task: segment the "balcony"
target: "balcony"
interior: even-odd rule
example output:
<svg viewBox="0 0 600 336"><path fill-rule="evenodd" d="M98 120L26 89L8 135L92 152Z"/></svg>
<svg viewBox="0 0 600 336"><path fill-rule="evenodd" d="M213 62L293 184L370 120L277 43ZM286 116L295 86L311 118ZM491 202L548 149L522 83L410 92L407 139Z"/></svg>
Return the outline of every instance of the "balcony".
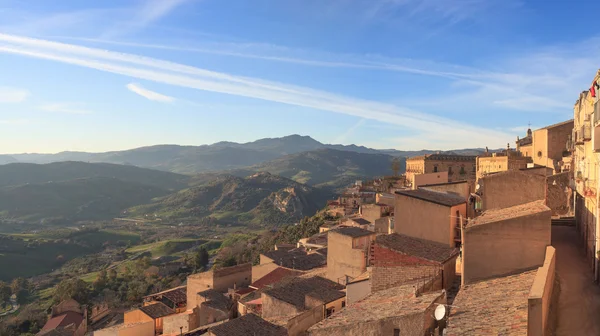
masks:
<svg viewBox="0 0 600 336"><path fill-rule="evenodd" d="M590 122L585 122L583 126L581 126L581 130L583 141L588 141L592 139L591 126L589 123Z"/></svg>
<svg viewBox="0 0 600 336"><path fill-rule="evenodd" d="M574 139L575 145L580 145L584 143L583 133L582 129L584 128L582 127L578 128L580 129L575 130L574 136L575 135Z"/></svg>

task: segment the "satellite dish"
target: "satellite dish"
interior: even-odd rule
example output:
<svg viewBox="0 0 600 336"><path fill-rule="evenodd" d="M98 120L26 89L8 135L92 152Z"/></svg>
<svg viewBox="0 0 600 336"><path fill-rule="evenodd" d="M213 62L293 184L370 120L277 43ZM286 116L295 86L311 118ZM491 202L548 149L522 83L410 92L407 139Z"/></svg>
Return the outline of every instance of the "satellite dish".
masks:
<svg viewBox="0 0 600 336"><path fill-rule="evenodd" d="M436 308L434 314L435 319L438 321L440 321L444 319L446 315L446 309L445 305L441 304L439 304Z"/></svg>

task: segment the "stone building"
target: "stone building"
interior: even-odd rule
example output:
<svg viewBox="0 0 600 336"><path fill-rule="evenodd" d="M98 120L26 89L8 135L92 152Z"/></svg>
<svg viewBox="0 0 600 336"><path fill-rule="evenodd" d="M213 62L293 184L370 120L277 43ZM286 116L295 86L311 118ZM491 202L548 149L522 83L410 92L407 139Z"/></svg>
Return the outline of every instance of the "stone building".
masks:
<svg viewBox="0 0 600 336"><path fill-rule="evenodd" d="M426 185L442 183L447 183L449 180L448 176L448 172L434 172L436 173L415 174L411 174L410 178L408 179L409 183L410 189L417 189L422 186Z"/></svg>
<svg viewBox="0 0 600 336"><path fill-rule="evenodd" d="M416 174L425 174L441 172L448 172L448 181L451 182L461 180L474 180L476 171L476 156L468 156L444 154L429 154L426 155L408 158L406 161L406 176L408 180L412 180L412 176Z"/></svg>
<svg viewBox="0 0 600 336"><path fill-rule="evenodd" d="M600 69L591 80L590 90L584 91L580 94L574 106L574 127L571 141L569 141L569 149L572 155L571 169L573 173L571 185L575 200L575 215L578 230L585 248L585 256L598 282L600 273L599 269L598 256L600 249L600 226L598 222L598 192L600 158L598 154L600 150L600 106L597 89L594 88L595 98L590 91L600 80Z"/></svg>
<svg viewBox="0 0 600 336"><path fill-rule="evenodd" d="M551 245L551 211L541 200L505 208L489 210L468 222L462 230L463 237L462 256L462 284L466 285L477 281L537 268L543 264L547 246Z"/></svg>
<svg viewBox="0 0 600 336"><path fill-rule="evenodd" d="M377 203L372 204L364 204L360 206L359 211L360 216L371 223L374 223L377 219L388 216L393 212L393 206Z"/></svg>
<svg viewBox="0 0 600 336"><path fill-rule="evenodd" d="M444 192L440 192L421 188L416 190L410 190L396 191L396 198L394 228L394 232L409 236L446 244L451 247L460 246L460 220L466 218L467 212L467 200L463 197L454 193Z"/></svg>
<svg viewBox="0 0 600 336"><path fill-rule="evenodd" d="M531 174L521 171L508 171L482 177L477 183L479 187L477 189L476 194L479 198L480 203L476 205L478 212L494 209L499 209L506 208L539 200L545 200L546 196L546 176L535 174Z"/></svg>
<svg viewBox="0 0 600 336"><path fill-rule="evenodd" d="M476 160L477 172L477 179L493 173L508 171L516 171L527 168L529 163L534 162L530 157L524 156L518 151L506 150L501 152L487 155L478 156Z"/></svg>
<svg viewBox="0 0 600 336"><path fill-rule="evenodd" d="M341 311L309 328L308 335L313 336L352 336L375 335L392 335L397 336L429 335L435 330L436 322L433 317L433 313L438 303L446 304L446 298L443 292L435 292L420 294L416 293L414 285L410 284L404 286L396 287L374 293L362 300L350 305Z"/></svg>
<svg viewBox="0 0 600 336"><path fill-rule="evenodd" d="M265 320L254 314L248 314L243 316L218 325L210 328L207 334L209 336L247 336L251 335L272 336L287 336L288 332L284 327L278 326Z"/></svg>
<svg viewBox="0 0 600 336"><path fill-rule="evenodd" d="M566 153L567 149L566 145L568 140L572 137L572 132L574 128L574 120L572 119L538 129L533 131L532 158L534 164L547 167L552 168L555 173L561 172L561 163Z"/></svg>
<svg viewBox="0 0 600 336"><path fill-rule="evenodd" d="M186 286L180 286L168 290L152 294L144 297L144 305L149 305L157 302L161 302L166 305L177 313L180 313L186 311L187 299Z"/></svg>
<svg viewBox="0 0 600 336"><path fill-rule="evenodd" d="M154 332L157 334L162 334L163 330L163 318L169 315L173 315L177 312L164 304L160 302L158 302L145 306L124 313L124 324L128 324L142 322L153 322L154 328Z"/></svg>
<svg viewBox="0 0 600 336"><path fill-rule="evenodd" d="M262 318L270 318L279 316L288 317L294 317L306 311L316 307L321 308L321 315L319 320L324 318L333 312L341 310L345 305L345 293L343 292L344 286L334 282L318 276L307 278L296 278L270 289L263 291L261 296L262 304Z"/></svg>
<svg viewBox="0 0 600 336"><path fill-rule="evenodd" d="M455 280L456 260L459 255L459 249L443 244L394 233L387 235L378 235L371 250L371 287L373 292L383 290L419 280L425 282L435 279L439 279L438 289L449 289Z"/></svg>
<svg viewBox="0 0 600 336"><path fill-rule="evenodd" d="M247 287L252 281L252 264L243 264L239 265L217 269L190 275L187 279L187 295L187 308L188 310L198 306L197 295L200 292L209 289L213 289L217 291L225 293L231 288L238 288Z"/></svg>
<svg viewBox="0 0 600 336"><path fill-rule="evenodd" d="M50 315L48 320L37 335L54 335L54 334L74 336L84 336L87 332L87 307L81 305L76 301L72 299L68 299L52 307Z"/></svg>
<svg viewBox="0 0 600 336"><path fill-rule="evenodd" d="M527 133L527 135L523 138L519 139L518 135L517 137L516 144L516 150L524 157L532 157L533 155L533 134L531 128L528 128Z"/></svg>
<svg viewBox="0 0 600 336"><path fill-rule="evenodd" d="M327 274L327 278L333 281L345 284L347 277L353 278L365 272L369 261L368 259L371 243L375 238L376 233L356 227L340 227L340 228L328 231Z"/></svg>
<svg viewBox="0 0 600 336"><path fill-rule="evenodd" d="M200 310L197 306L195 308L176 314L163 317L163 335L178 335L181 333L185 333L197 328L200 326Z"/></svg>
<svg viewBox="0 0 600 336"><path fill-rule="evenodd" d="M115 325L110 327L94 331L93 334L95 336L155 336L154 322L150 321L143 322L125 323Z"/></svg>
<svg viewBox="0 0 600 336"><path fill-rule="evenodd" d="M556 256L554 247L546 246L543 264L539 268L487 279L475 282L461 289L454 300L447 323L446 336L476 335L519 335L540 336L552 334L555 322L550 318L551 306L557 304L556 300L557 296L554 289Z"/></svg>
<svg viewBox="0 0 600 336"><path fill-rule="evenodd" d="M222 293L212 289L208 289L197 294L198 299L197 299L199 311L199 326L205 325L220 321L226 320L230 318L235 307L231 299Z"/></svg>

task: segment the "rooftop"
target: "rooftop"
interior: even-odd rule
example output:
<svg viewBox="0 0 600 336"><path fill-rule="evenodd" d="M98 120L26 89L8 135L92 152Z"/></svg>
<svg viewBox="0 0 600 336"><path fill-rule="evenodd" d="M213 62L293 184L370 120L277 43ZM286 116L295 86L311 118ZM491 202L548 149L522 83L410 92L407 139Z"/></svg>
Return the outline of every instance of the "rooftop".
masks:
<svg viewBox="0 0 600 336"><path fill-rule="evenodd" d="M309 328L309 331L317 329L339 328L344 326L383 320L393 317L402 316L423 312L442 294L441 292L424 294L417 297L414 296L414 289L413 284L392 288L374 293L364 299L349 306L334 314L330 317Z"/></svg>
<svg viewBox="0 0 600 336"><path fill-rule="evenodd" d="M50 318L42 328L40 333L52 330L61 327L65 327L69 325L73 324L77 327L82 323L83 319L83 315L76 312L68 311L51 318Z"/></svg>
<svg viewBox="0 0 600 336"><path fill-rule="evenodd" d="M354 217L356 218L351 218L352 221L360 225L367 225L371 224L371 222L363 218L359 217Z"/></svg>
<svg viewBox="0 0 600 336"><path fill-rule="evenodd" d="M330 280L317 276L315 276L307 279L303 278L297 278L293 279L280 286L264 291L264 293L277 299L291 304L300 309L305 309L305 299L306 295L317 290L327 290L338 291L344 289L344 286Z"/></svg>
<svg viewBox="0 0 600 336"><path fill-rule="evenodd" d="M155 319L166 316L171 315L177 313L172 309L164 304L160 302L158 302L147 306L140 307L139 309L147 315L152 318Z"/></svg>
<svg viewBox="0 0 600 336"><path fill-rule="evenodd" d="M545 205L543 200L540 200L507 208L487 210L477 217L468 222L467 227L470 227L487 224L508 219L522 217L551 210Z"/></svg>
<svg viewBox="0 0 600 336"><path fill-rule="evenodd" d="M230 299L223 294L213 289L209 289L198 293L198 295L206 299L207 300L201 304L220 310L225 311L229 311Z"/></svg>
<svg viewBox="0 0 600 336"><path fill-rule="evenodd" d="M357 238L370 235L374 235L375 233L371 231L367 230L357 227L341 227L334 229L327 232L334 232L343 235L353 237L353 238Z"/></svg>
<svg viewBox="0 0 600 336"><path fill-rule="evenodd" d="M273 336L283 336L288 334L286 328L268 322L254 314L247 314L238 318L230 320L229 321L214 327L210 328L210 332L216 336L246 336L250 335Z"/></svg>
<svg viewBox="0 0 600 336"><path fill-rule="evenodd" d="M429 154L418 156L407 158L407 162L409 160L437 160L444 161L442 160L457 161L475 161L476 156L471 156L452 154L445 154L439 153L441 154Z"/></svg>
<svg viewBox="0 0 600 336"><path fill-rule="evenodd" d="M459 255L459 249L449 247L448 245L408 236L396 233L385 235L379 235L376 239L376 244L383 246L392 250L423 259L436 262L442 263L454 256Z"/></svg>
<svg viewBox="0 0 600 336"><path fill-rule="evenodd" d="M107 328L101 329L99 330L106 331L118 331L123 329L127 329L135 326L147 323L153 323L150 321L140 321L142 322L123 323L112 326Z"/></svg>
<svg viewBox="0 0 600 336"><path fill-rule="evenodd" d="M572 123L574 123L574 119L570 119L570 120L565 121L554 124L541 128L539 129L549 129L565 125Z"/></svg>
<svg viewBox="0 0 600 336"><path fill-rule="evenodd" d="M447 185L464 184L468 183L469 182L465 180L461 181L448 182L442 183L437 183L422 185L421 187L441 186Z"/></svg>
<svg viewBox="0 0 600 336"><path fill-rule="evenodd" d="M456 307L450 314L448 325L448 336L471 335L527 335L528 296L537 270L533 270L515 275L482 281L466 286L460 290L453 303Z"/></svg>
<svg viewBox="0 0 600 336"><path fill-rule="evenodd" d="M311 292L306 294L308 297L316 299L326 304L340 299L345 297L346 293L342 291L329 289L330 288L318 288Z"/></svg>
<svg viewBox="0 0 600 336"><path fill-rule="evenodd" d="M265 287L270 286L278 282L287 277L294 276L301 274L301 272L294 270L282 267L278 267L261 278L252 283L250 286L259 289L261 289Z"/></svg>
<svg viewBox="0 0 600 336"><path fill-rule="evenodd" d="M351 280L349 283L353 283L362 281L367 280L369 280L371 276L371 270L368 269L368 270L356 277L352 279Z"/></svg>
<svg viewBox="0 0 600 336"><path fill-rule="evenodd" d="M157 296L161 296L165 297L171 301L176 304L186 303L187 301L186 286L184 285L160 292L149 295L144 297L145 298L149 298Z"/></svg>
<svg viewBox="0 0 600 336"><path fill-rule="evenodd" d="M289 251L281 250L274 250L264 253L263 255L273 260L275 264L291 269L298 270L308 270L326 265L327 257L321 254L315 253L307 253L303 250L298 250L294 249Z"/></svg>
<svg viewBox="0 0 600 336"><path fill-rule="evenodd" d="M410 197L433 203L441 205L450 207L461 204L466 203L465 198L456 194L449 193L436 191L425 189L418 189L414 190L402 190L394 192L399 195Z"/></svg>

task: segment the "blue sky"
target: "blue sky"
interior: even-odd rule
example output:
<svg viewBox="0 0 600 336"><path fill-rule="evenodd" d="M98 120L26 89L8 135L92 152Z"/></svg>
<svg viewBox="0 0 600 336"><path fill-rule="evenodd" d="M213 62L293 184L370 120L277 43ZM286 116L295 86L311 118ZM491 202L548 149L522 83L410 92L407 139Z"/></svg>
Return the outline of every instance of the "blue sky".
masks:
<svg viewBox="0 0 600 336"><path fill-rule="evenodd" d="M326 143L358 144L376 148L417 149L446 149L472 147L504 147L524 133L530 121L534 128L572 118L572 107L580 92L587 89L600 65L600 39L594 26L600 3L590 1L575 7L570 1L469 0L121 0L92 1L0 0L0 153L118 150L157 144L200 145L224 140L241 142L300 133Z"/></svg>

